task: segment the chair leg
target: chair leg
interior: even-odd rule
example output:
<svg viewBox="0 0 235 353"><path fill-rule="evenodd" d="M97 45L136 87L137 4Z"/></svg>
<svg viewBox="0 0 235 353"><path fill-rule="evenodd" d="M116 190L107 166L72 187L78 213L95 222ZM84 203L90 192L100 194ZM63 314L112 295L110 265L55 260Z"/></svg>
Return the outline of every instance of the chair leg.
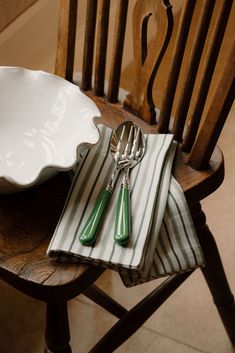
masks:
<svg viewBox="0 0 235 353"><path fill-rule="evenodd" d="M45 353L73 353L69 344L70 338L69 326L67 306L67 302L60 302L58 303L47 303L46 320L46 336L45 334L46 344Z"/></svg>
<svg viewBox="0 0 235 353"><path fill-rule="evenodd" d="M199 204L192 208L192 214L195 224L201 245L205 255L206 266L202 268L202 272L207 283L220 316L231 342L235 347L235 306L234 297L230 289L223 267L217 246L213 236L206 224L206 218L201 208L200 204Z"/></svg>

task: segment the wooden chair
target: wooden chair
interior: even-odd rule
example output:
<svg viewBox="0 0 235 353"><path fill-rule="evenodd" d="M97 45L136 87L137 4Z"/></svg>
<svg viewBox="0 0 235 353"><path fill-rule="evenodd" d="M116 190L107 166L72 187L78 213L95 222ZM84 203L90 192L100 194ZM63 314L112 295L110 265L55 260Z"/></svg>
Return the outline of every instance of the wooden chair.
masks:
<svg viewBox="0 0 235 353"><path fill-rule="evenodd" d="M199 202L218 188L223 181L224 173L223 155L216 143L232 104L234 96L235 46L234 41L235 35L231 39L228 56L221 74L213 83L215 88L212 92L209 101L207 95L210 87L232 5L233 0L214 1L208 0L200 1L184 0L168 72L163 96L159 108L160 113L156 114L153 93L154 81L158 76L160 66L171 40L173 25L172 10L168 0L137 0L132 14L128 12L128 0L115 0L116 14L111 48L109 73L105 76L110 6L110 0L88 0L87 4L81 85L82 90L95 101L102 113L102 122L113 127L124 120L137 121L146 132L173 133L180 146L177 153L174 169L174 175L184 190L206 259L206 267L201 269L208 285L219 313L232 344L235 345L235 308L234 299L228 284L214 239L206 224L206 219ZM69 342L69 330L67 312L67 301L82 293L115 315L120 319L90 352L112 352L142 325L157 309L190 275L191 271L171 276L132 309L128 311L93 284L105 269L84 265L55 263L46 257L46 250L64 203L70 185L66 173L61 173L49 181L38 187L19 194L0 196L0 277L23 293L47 303L46 326L46 352L71 353ZM73 81L77 14L77 0L60 0L59 33L55 73ZM133 44L134 48L133 63L133 85L123 103L118 102L118 96L127 16L133 17ZM150 19L154 28L153 36L149 39L147 34ZM196 27L191 25L197 8L200 9ZM189 49L189 60L183 60L184 54ZM104 85L107 76L108 88L106 95Z"/></svg>

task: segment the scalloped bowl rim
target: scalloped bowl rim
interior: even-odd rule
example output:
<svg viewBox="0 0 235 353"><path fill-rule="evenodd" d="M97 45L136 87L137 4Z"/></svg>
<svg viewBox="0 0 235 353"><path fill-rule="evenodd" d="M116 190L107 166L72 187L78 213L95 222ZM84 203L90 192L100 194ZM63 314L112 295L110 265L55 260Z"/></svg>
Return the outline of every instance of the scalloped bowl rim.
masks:
<svg viewBox="0 0 235 353"><path fill-rule="evenodd" d="M102 116L98 108L94 102L82 92L78 86L70 82L59 76L40 70L32 70L24 67L8 66L0 66L0 83L1 81L3 71L7 72L14 71L18 73L23 74L26 79L31 75L40 80L45 78L54 81L63 87L68 88L75 96L88 103L89 108L92 108L90 112L83 104L82 108L87 110L87 114L90 120L85 121L85 118L82 122L88 124L91 130L91 137L83 137L83 141L75 142L75 144L72 148L73 157L69 156L68 161L62 163L55 161L56 162L51 161L39 167L37 172L32 177L28 177L27 181L22 181L19 177L10 175L5 173L3 174L0 169L0 193L14 192L37 185L41 180L45 180L59 171L66 171L74 168L79 158L79 148L95 145L100 141L100 132L94 121L95 118ZM2 190L1 183L5 184ZM8 186L11 191L8 191ZM79 125L79 119L77 119ZM68 153L68 148L66 152Z"/></svg>

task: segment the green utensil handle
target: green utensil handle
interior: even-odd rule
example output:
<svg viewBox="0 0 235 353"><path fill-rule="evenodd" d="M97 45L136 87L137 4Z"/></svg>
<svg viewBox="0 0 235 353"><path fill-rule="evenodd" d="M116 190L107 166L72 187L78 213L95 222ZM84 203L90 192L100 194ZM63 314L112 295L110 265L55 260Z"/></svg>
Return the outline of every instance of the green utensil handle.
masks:
<svg viewBox="0 0 235 353"><path fill-rule="evenodd" d="M97 199L93 209L85 224L79 237L81 244L86 245L90 245L94 243L97 237L99 230L101 226L107 209L111 198L112 193L112 189L108 187L106 189L102 190Z"/></svg>
<svg viewBox="0 0 235 353"><path fill-rule="evenodd" d="M114 235L114 239L118 244L123 245L127 243L130 237L131 231L130 205L130 193L129 186L124 184L123 183L119 194L116 212L115 226Z"/></svg>

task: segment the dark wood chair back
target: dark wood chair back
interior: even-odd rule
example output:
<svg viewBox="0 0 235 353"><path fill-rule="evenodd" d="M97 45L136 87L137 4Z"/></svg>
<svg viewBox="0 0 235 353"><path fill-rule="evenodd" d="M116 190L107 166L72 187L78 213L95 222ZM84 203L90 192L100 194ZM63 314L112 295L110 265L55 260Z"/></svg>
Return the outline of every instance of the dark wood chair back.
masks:
<svg viewBox="0 0 235 353"><path fill-rule="evenodd" d="M173 19L171 6L168 0L137 0L132 13L128 14L129 0L115 0L116 11L114 23L110 21L110 0L87 0L86 22L85 27L81 87L83 91L92 91L93 96L104 96L105 79L108 78L107 102L116 103L118 99L126 25L128 15L132 16L133 48L133 74L132 87L124 102L124 108L151 124L157 123L159 133L173 132L176 140L181 143L182 150L188 153L188 162L194 169L200 169L206 166L209 161L234 98L235 47L234 40L235 36L231 37L230 42L229 53L220 77L214 77L216 64L233 3L232 0L215 1L211 0L202 1L184 0L176 33L173 37ZM56 73L70 80L73 78L77 15L77 0L61 0L60 7L59 34L58 49L56 59ZM158 77L158 70L168 46L174 39L171 57L171 62L165 75L165 87L160 106L160 113L156 116L153 94L153 86ZM111 61L107 75L106 64L108 40L112 42L110 55ZM155 32L149 41L148 37L148 30L150 19L155 23ZM211 97L207 98L212 81L215 88ZM109 38L111 28L114 34ZM204 104L209 100L206 109ZM130 44L127 48L131 50Z"/></svg>

